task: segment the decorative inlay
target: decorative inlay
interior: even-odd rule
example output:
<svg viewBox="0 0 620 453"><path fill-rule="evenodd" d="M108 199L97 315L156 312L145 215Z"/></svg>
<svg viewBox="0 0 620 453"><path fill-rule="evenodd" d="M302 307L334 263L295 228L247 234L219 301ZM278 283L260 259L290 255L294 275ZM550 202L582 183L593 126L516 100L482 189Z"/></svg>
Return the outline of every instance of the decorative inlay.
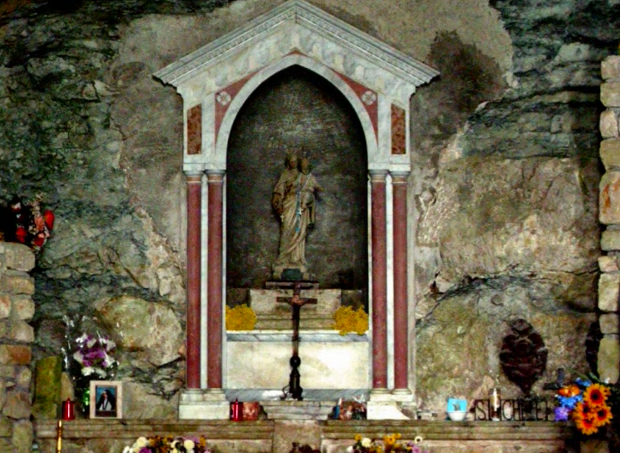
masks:
<svg viewBox="0 0 620 453"><path fill-rule="evenodd" d="M376 103L377 96L376 92L361 84L349 78L345 75L336 71L333 71L339 75L342 80L346 82L349 87L355 92L362 102L370 118L375 134L375 139L377 138L378 130L378 114L377 101Z"/></svg>
<svg viewBox="0 0 620 453"><path fill-rule="evenodd" d="M391 154L398 155L406 154L406 114L405 110L393 104L391 105L391 126L392 130L391 137Z"/></svg>
<svg viewBox="0 0 620 453"><path fill-rule="evenodd" d="M219 104L224 106L230 103L232 99L229 93L224 90L216 94L216 100Z"/></svg>
<svg viewBox="0 0 620 453"><path fill-rule="evenodd" d="M200 154L202 146L202 107L200 103L190 109L187 113L187 153L190 155Z"/></svg>
<svg viewBox="0 0 620 453"><path fill-rule="evenodd" d="M222 121L232 101L245 84L256 74L252 73L239 80L229 85L229 86L215 94L215 143L217 143L217 138Z"/></svg>
<svg viewBox="0 0 620 453"><path fill-rule="evenodd" d="M375 93L369 90L362 95L361 99L364 104L369 106L375 103L377 99L377 97Z"/></svg>

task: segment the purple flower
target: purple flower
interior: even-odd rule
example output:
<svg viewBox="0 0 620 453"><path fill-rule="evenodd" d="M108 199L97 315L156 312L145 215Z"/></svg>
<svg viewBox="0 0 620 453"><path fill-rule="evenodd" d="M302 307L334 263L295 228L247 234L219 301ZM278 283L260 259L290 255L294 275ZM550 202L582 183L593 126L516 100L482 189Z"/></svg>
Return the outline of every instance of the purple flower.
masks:
<svg viewBox="0 0 620 453"><path fill-rule="evenodd" d="M555 417L555 421L567 421L570 410L568 407L562 406L560 407L556 407L554 410Z"/></svg>
<svg viewBox="0 0 620 453"><path fill-rule="evenodd" d="M151 449L148 447L142 447L139 451L138 453L152 453Z"/></svg>

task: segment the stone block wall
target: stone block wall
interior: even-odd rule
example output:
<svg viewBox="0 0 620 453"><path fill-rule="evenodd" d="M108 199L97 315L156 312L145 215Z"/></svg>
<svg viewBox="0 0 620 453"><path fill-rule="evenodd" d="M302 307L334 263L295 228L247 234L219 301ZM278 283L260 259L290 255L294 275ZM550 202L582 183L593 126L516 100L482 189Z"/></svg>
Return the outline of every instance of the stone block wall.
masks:
<svg viewBox="0 0 620 453"><path fill-rule="evenodd" d="M30 419L32 403L31 390L32 372L30 367L32 358L31 346L34 341L34 330L28 323L34 315L34 304L32 297L35 288L34 281L28 273L35 265L34 253L26 246L21 244L0 242L0 448L0 452L25 453L31 451L33 438L33 427Z"/></svg>
<svg viewBox="0 0 620 453"><path fill-rule="evenodd" d="M602 336L598 354L598 371L601 378L616 384L620 376L620 317L619 313L620 279L620 130L619 126L620 112L620 56L609 56L602 63L601 103L607 108L602 112L600 119L600 129L602 137L600 152L605 171L600 183L600 222L607 226L601 237L601 248L605 255L600 257L599 262L600 272L598 302L600 313L599 319Z"/></svg>

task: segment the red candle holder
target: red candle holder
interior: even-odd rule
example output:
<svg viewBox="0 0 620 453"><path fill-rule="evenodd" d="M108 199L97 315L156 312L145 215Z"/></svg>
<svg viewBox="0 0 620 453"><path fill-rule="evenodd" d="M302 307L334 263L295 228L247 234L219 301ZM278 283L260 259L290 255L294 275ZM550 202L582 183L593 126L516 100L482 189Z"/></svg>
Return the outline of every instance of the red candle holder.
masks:
<svg viewBox="0 0 620 453"><path fill-rule="evenodd" d="M75 402L68 398L67 400L62 402L62 420L74 420L75 418Z"/></svg>
<svg viewBox="0 0 620 453"><path fill-rule="evenodd" d="M233 421L242 421L243 419L243 403L238 401L239 400L236 400L230 404L230 420Z"/></svg>

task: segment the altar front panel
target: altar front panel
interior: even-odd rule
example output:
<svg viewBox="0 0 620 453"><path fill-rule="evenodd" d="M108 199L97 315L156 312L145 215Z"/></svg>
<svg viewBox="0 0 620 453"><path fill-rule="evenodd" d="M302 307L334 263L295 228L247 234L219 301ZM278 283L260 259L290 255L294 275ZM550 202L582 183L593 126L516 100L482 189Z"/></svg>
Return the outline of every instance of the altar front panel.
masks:
<svg viewBox="0 0 620 453"><path fill-rule="evenodd" d="M367 335L350 334L342 336L336 331L303 331L299 347L301 384L304 389L370 389L369 341ZM226 368L226 389L281 389L288 385L291 368L289 362L292 352L292 331L249 331L247 332L228 332L226 346L227 357Z"/></svg>

